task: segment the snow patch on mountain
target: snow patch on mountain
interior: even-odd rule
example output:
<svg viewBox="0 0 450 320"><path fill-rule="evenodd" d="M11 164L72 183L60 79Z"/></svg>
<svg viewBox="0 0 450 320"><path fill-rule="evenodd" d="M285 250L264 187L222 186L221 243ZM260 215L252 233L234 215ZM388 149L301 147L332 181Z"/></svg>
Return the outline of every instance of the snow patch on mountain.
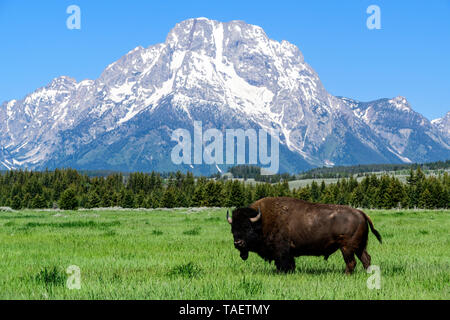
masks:
<svg viewBox="0 0 450 320"><path fill-rule="evenodd" d="M305 62L302 54L296 46L284 40L279 42L269 38L261 27L250 25L242 21L221 22L204 18L195 18L180 22L169 32L164 43L156 44L146 48L138 46L116 61L107 66L98 79L78 82L72 78L64 76L54 79L50 84L31 93L21 100L12 100L0 106L0 163L6 168L34 168L67 165L89 169L92 163L103 168L150 169L170 163L170 154L164 154L170 144L170 132L178 126L199 121L222 128L237 128L253 126L267 130L276 129L280 132L279 140L285 151L286 163L298 162L302 159L313 166L350 164L373 162L404 162L430 160L449 157L449 115L431 122L413 110L404 96L367 102L329 95L315 71ZM150 145L162 147L150 155L143 151L145 139L153 141ZM124 148L112 154L115 145ZM133 159L127 157L136 152Z"/></svg>

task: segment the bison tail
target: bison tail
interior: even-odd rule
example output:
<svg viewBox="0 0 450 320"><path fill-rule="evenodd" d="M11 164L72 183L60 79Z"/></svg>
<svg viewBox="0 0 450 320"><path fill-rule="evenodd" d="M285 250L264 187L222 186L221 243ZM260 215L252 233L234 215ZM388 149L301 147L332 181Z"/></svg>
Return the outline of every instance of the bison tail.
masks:
<svg viewBox="0 0 450 320"><path fill-rule="evenodd" d="M376 237L380 243L382 243L382 239L380 234L374 227L373 223L368 215L361 211L361 212L364 216L369 225L370 228L372 232Z"/></svg>

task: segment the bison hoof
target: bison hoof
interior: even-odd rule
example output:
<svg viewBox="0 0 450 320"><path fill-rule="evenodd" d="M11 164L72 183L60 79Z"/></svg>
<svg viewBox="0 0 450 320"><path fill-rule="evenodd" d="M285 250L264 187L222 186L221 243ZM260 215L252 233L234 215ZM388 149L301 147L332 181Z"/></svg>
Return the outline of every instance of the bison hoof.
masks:
<svg viewBox="0 0 450 320"><path fill-rule="evenodd" d="M241 252L240 255L241 259L245 261L246 259L247 261L248 257L249 253L247 252Z"/></svg>
<svg viewBox="0 0 450 320"><path fill-rule="evenodd" d="M295 271L295 267L293 268L277 268L277 271L281 273L293 273Z"/></svg>
<svg viewBox="0 0 450 320"><path fill-rule="evenodd" d="M278 271L280 272L287 273L291 273L295 271L295 263L277 263L276 261L276 266Z"/></svg>

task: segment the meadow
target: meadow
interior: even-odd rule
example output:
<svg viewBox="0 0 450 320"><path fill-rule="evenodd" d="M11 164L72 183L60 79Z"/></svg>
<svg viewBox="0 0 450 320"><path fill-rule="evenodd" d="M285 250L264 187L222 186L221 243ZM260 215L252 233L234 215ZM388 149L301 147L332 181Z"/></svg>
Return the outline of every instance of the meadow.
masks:
<svg viewBox="0 0 450 320"><path fill-rule="evenodd" d="M213 208L189 209L122 210L36 211L32 210L12 211L0 211L0 299L302 299L450 299L450 210L366 210L383 237L383 244L378 243L372 233L369 237L368 250L372 257L372 264L379 266L381 271L381 289L368 289L366 282L371 275L366 273L359 260L354 275L348 276L343 273L345 266L340 252L336 252L326 261L320 257L298 257L296 271L291 274L276 273L274 264L267 263L251 252L248 261L243 262L234 246L229 224L225 220L226 209ZM66 285L68 275L65 270L72 265L79 267L81 272L81 289L69 289Z"/></svg>

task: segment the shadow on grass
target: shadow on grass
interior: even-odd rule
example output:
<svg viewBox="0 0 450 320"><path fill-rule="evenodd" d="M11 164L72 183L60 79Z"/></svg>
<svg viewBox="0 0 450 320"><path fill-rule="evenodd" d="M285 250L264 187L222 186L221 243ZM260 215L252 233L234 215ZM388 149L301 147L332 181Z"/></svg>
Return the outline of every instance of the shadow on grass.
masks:
<svg viewBox="0 0 450 320"><path fill-rule="evenodd" d="M91 220L89 221L75 221L55 223L47 223L31 222L27 223L24 227L28 228L43 227L66 228L97 228L101 229L109 227L117 226L121 224L120 221L104 222L96 222Z"/></svg>
<svg viewBox="0 0 450 320"><path fill-rule="evenodd" d="M195 228L188 230L184 231L183 234L185 235L189 235L193 236L201 234L200 233L201 228L199 227L195 227Z"/></svg>
<svg viewBox="0 0 450 320"><path fill-rule="evenodd" d="M345 265L343 264L342 268L337 267L327 266L323 267L311 266L300 266L296 268L295 273L313 275L337 274L343 274L345 269ZM356 269L355 272L357 271Z"/></svg>
<svg viewBox="0 0 450 320"><path fill-rule="evenodd" d="M166 274L171 278L178 277L188 278L192 278L196 277L200 275L202 271L201 268L192 262L190 262L186 264L181 264L174 267Z"/></svg>
<svg viewBox="0 0 450 320"><path fill-rule="evenodd" d="M221 218L217 217L207 217L209 218L205 218L204 221L207 222L217 222L221 220Z"/></svg>
<svg viewBox="0 0 450 320"><path fill-rule="evenodd" d="M296 261L296 267L294 271L286 273L277 270L274 261L270 262L266 261L262 261L255 266L252 266L251 271L248 267L249 272L261 274L266 275L279 275L302 274L309 275L344 274L345 268L345 264L342 259L342 264L337 264L330 262L325 261L321 258L318 257L316 261L311 260L311 263L304 261ZM355 271L356 273L361 272L365 272L362 266L362 264L358 259Z"/></svg>
<svg viewBox="0 0 450 320"><path fill-rule="evenodd" d="M45 267L40 270L37 274L31 277L31 279L37 283L44 285L47 287L52 286L64 286L67 278L67 275L57 267L53 266L54 267Z"/></svg>
<svg viewBox="0 0 450 320"><path fill-rule="evenodd" d="M152 231L152 235L159 236L163 234L163 231L159 230L160 229L156 229Z"/></svg>
<svg viewBox="0 0 450 320"><path fill-rule="evenodd" d="M0 219L21 219L38 218L46 218L49 216L43 215L22 215L18 214L20 215L0 215Z"/></svg>
<svg viewBox="0 0 450 320"><path fill-rule="evenodd" d="M108 230L101 235L106 236L108 237L117 235L117 233L113 230Z"/></svg>

